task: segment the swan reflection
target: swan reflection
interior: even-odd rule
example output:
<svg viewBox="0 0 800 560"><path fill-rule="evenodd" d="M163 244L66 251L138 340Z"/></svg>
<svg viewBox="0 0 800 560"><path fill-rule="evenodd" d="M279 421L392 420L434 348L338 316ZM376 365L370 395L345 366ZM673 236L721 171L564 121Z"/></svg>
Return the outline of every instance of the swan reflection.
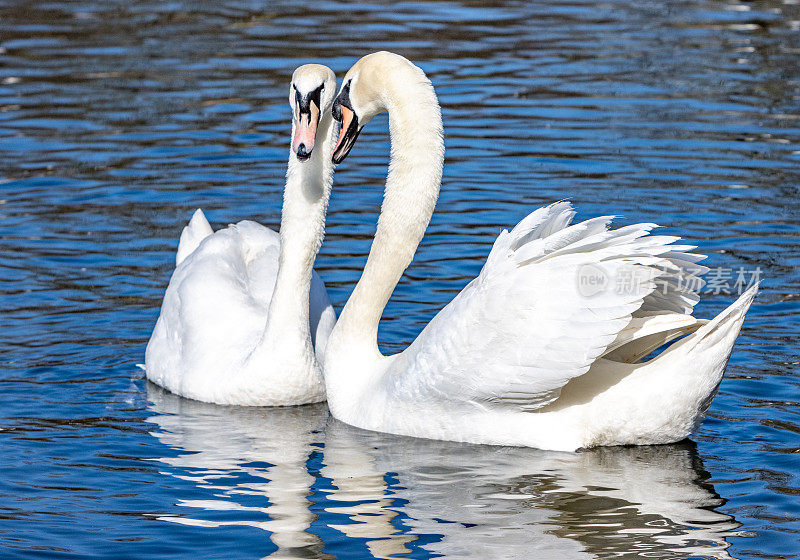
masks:
<svg viewBox="0 0 800 560"><path fill-rule="evenodd" d="M198 510L195 515L183 513L159 517L165 521L207 527L242 525L255 527L269 532L271 541L278 549L273 556L319 557L323 544L319 536L307 531L316 517L310 510L309 498L314 480L306 465L313 452L320 450L314 443L320 441L328 412L326 404L271 408L218 406L178 397L149 382L147 388L152 411L157 414L147 419L160 427L153 434L164 444L177 451L177 455L159 459L172 468L170 474L211 490L212 499L182 499L177 505Z"/></svg>
<svg viewBox="0 0 800 560"><path fill-rule="evenodd" d="M609 448L579 453L554 453L521 448L492 447L408 438L355 429L329 417L325 405L282 408L220 407L179 398L148 384L154 415L149 419L159 427L153 434L176 453L161 459L170 474L208 490L205 499L182 499L175 512L159 519L204 527L246 525L265 530L277 549L274 556L321 557L328 551L339 557L369 556L379 558L443 556L449 558L588 558L613 556L698 557L729 559L727 537L735 535L739 525L732 517L714 510L724 502L709 483L693 443L631 448Z"/></svg>
<svg viewBox="0 0 800 560"><path fill-rule="evenodd" d="M402 526L407 534L440 536L435 540L419 547L448 558L527 558L531 557L582 558L652 554L655 558L697 556L729 560L727 536L733 536L740 525L732 517L713 510L724 502L705 481L708 477L693 443L646 447L598 449L581 453L555 453L523 448L493 447L400 437L360 430L331 419L326 429L325 463L333 449L339 455L364 454L358 465L371 464L375 470L372 478L360 473L361 479L386 481L379 494L393 497L394 509L403 514ZM351 519L371 524L374 531L387 523L359 517L360 510L354 505ZM387 529L383 538L394 539L392 528Z"/></svg>

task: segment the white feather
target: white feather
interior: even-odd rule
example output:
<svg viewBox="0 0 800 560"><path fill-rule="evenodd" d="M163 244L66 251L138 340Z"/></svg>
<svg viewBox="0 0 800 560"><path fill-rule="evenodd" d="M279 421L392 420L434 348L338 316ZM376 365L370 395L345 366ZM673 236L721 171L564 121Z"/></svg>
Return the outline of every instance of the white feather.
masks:
<svg viewBox="0 0 800 560"><path fill-rule="evenodd" d="M480 274L440 311L406 350L393 356L381 356L376 342L379 317L399 277L407 267L429 221L438 192L443 162L441 120L434 92L421 71L397 55L378 53L362 58L346 75L353 110L362 123L388 109L392 147L382 213L364 272L331 335L324 369L330 409L338 419L362 428L425 438L566 450L599 445L669 443L688 437L698 426L717 389L733 345L756 289L751 290L709 323L690 317L702 282L687 284L684 279L705 272L691 246L678 244L679 237L650 234L656 224L636 224L609 230L610 215L571 224L574 212L568 202L560 202L534 211L511 230L499 234ZM644 362L639 360L671 340L670 348Z"/></svg>
<svg viewBox="0 0 800 560"><path fill-rule="evenodd" d="M251 221L242 221L214 233L202 212L198 209L182 233L176 258L177 264L164 297L160 314L146 350L145 370L149 380L179 395L207 402L242 405L293 405L325 400L325 391L320 367L328 338L336 319L324 285L312 267L324 233L324 222L332 180L333 125L329 110L335 94L335 77L328 67L307 64L293 74L292 104L298 92L313 91L323 85L321 103L324 110L314 137L320 138L307 161L301 163L293 152L289 159L280 234ZM293 135L298 125L295 118Z"/></svg>

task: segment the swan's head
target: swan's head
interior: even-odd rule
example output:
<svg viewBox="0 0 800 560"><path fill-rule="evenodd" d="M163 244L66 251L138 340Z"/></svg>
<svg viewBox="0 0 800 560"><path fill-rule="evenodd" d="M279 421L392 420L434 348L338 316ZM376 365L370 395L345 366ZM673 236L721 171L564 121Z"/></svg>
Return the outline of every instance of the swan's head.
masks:
<svg viewBox="0 0 800 560"><path fill-rule="evenodd" d="M415 89L422 85L432 90L429 81L423 72L404 57L390 52L382 51L364 56L352 66L345 76L340 90L334 101L332 111L333 116L340 124L339 136L332 157L334 163L339 163L344 160L353 146L362 128L376 115L386 110L391 103L413 102ZM410 111L414 111L414 107L407 107Z"/></svg>
<svg viewBox="0 0 800 560"><path fill-rule="evenodd" d="M289 100L293 113L293 126L292 149L298 160L305 161L310 157L315 144L316 134L321 115L326 114L333 102L336 85L336 78L331 69L326 66L317 64L308 64L297 68L293 74L290 89Z"/></svg>

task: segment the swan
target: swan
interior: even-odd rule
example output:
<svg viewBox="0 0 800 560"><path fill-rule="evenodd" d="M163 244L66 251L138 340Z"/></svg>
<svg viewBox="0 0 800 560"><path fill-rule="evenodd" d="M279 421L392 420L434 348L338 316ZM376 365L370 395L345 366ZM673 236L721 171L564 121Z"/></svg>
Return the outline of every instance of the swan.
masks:
<svg viewBox="0 0 800 560"><path fill-rule="evenodd" d="M292 76L289 99L293 111L292 142L285 185L280 234L248 220L214 232L199 209L181 235L174 272L167 287L160 314L144 354L147 379L181 396L216 404L263 406L292 405L324 401L325 393L320 366L336 318L323 282L312 268L323 237L325 216L332 182L331 156L334 137L330 110L337 82L331 69L321 65L303 65ZM314 150L316 138L320 145Z"/></svg>
<svg viewBox="0 0 800 560"><path fill-rule="evenodd" d="M365 267L329 338L324 369L329 408L335 418L360 428L424 438L571 451L594 446L668 443L685 439L698 427L717 389L733 345L758 286L754 286L710 322L692 317L698 286L682 281L707 271L689 245L677 244L678 237L649 235L655 224L636 224L610 230L611 215L572 224L573 208L564 201L534 211L511 230L500 232L479 275L432 319L410 346L396 355L382 356L377 345L378 324L387 301L421 241L438 197L444 154L441 113L433 87L421 69L399 55L380 51L360 59L347 73L331 110L341 129L332 157L337 165L347 156L363 126L378 113L388 111L392 155L377 230ZM677 337L683 337L653 358L642 359Z"/></svg>

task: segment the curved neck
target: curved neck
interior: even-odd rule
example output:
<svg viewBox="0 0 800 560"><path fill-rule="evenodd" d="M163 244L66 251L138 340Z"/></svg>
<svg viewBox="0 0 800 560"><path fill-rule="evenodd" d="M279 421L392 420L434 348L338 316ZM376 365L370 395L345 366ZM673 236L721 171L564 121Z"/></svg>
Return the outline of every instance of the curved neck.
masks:
<svg viewBox="0 0 800 560"><path fill-rule="evenodd" d="M265 336L294 334L310 341L309 308L309 293L314 262L324 237L325 219L332 181L333 169L331 158L334 143L332 119L328 110L320 118L317 135L322 139L308 161L299 163L294 153L290 151L284 194L280 232L279 267L275 286L270 304Z"/></svg>
<svg viewBox="0 0 800 560"><path fill-rule="evenodd" d="M399 279L411 261L430 221L439 193L444 155L444 148L441 113L432 85L418 68L410 65L403 71L395 71L387 81L382 100L389 115L391 146L391 156L381 211L374 240L362 275L344 308L335 328L338 332L336 344L339 348L359 347L378 354L377 338L378 326L384 309Z"/></svg>

